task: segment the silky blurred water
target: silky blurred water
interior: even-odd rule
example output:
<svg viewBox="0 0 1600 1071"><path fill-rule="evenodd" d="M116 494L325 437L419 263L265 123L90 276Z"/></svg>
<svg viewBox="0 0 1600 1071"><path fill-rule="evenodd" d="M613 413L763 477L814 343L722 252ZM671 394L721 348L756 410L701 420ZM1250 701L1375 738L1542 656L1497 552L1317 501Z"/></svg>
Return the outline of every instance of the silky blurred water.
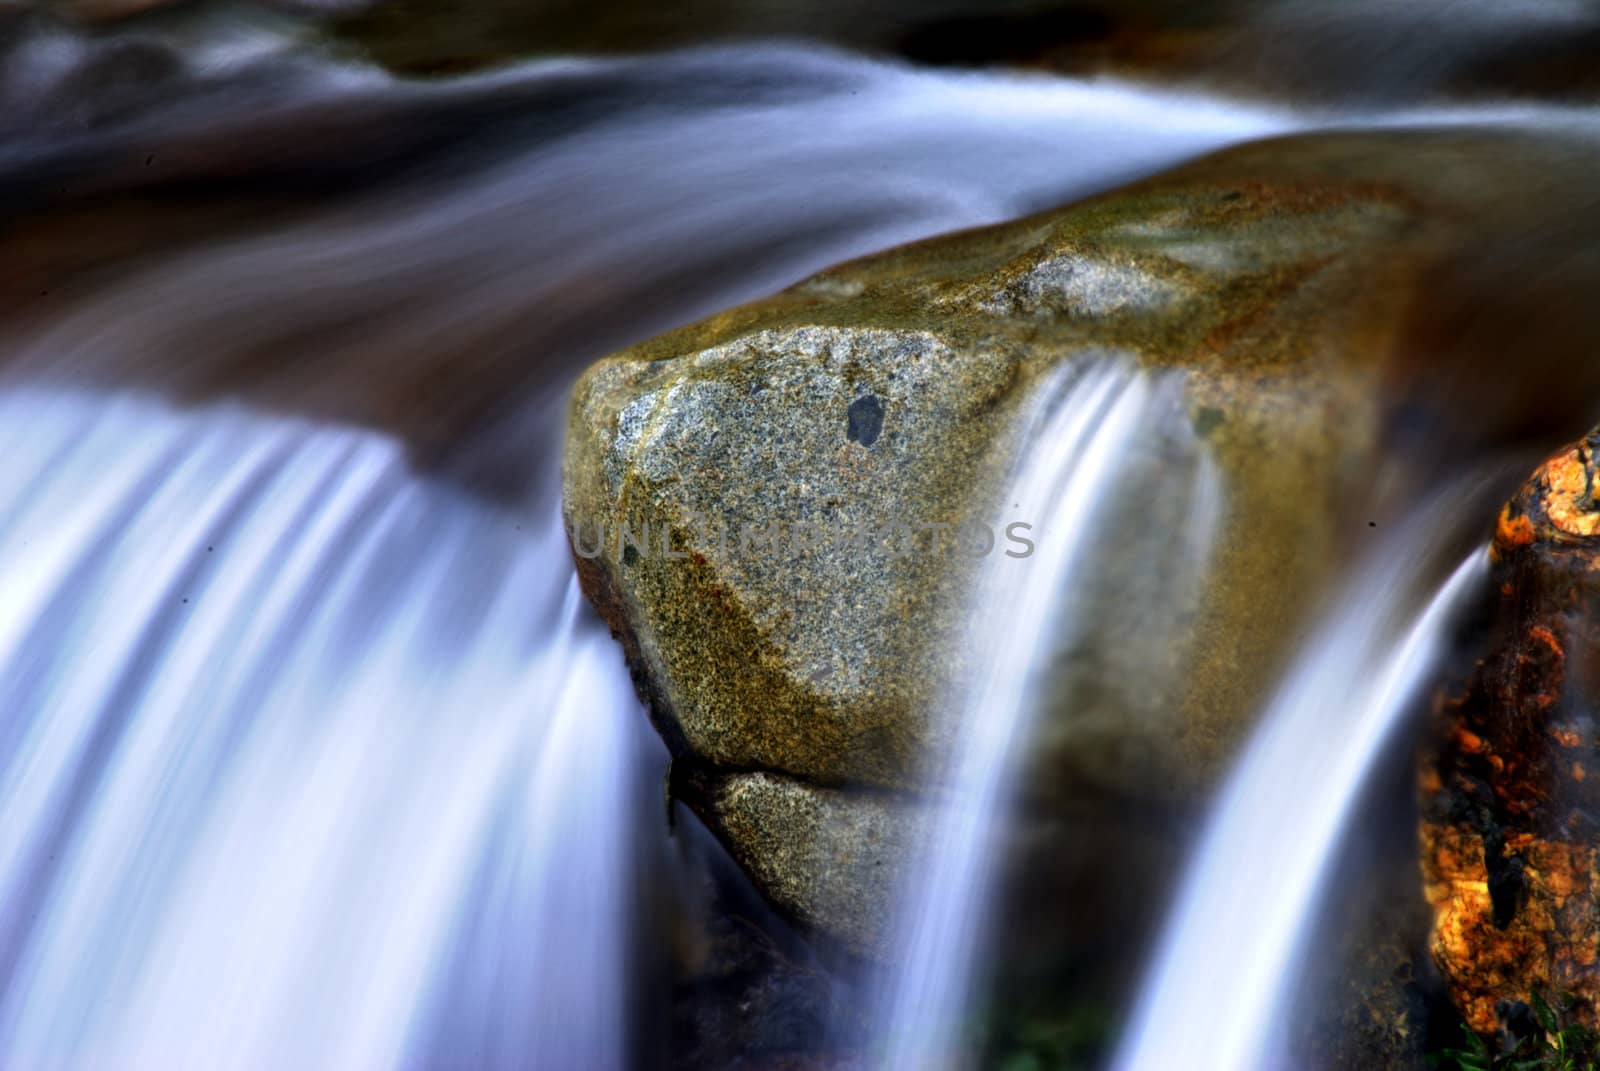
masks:
<svg viewBox="0 0 1600 1071"><path fill-rule="evenodd" d="M555 514L499 511L413 477L398 446L376 435L258 416L232 406L185 413L153 400L9 391L0 397L0 450L9 461L0 488L0 703L8 713L0 766L0 902L5 938L0 1013L0 1064L22 1067L181 1067L614 1066L621 1060L625 869L640 717L610 638L581 617Z"/></svg>
<svg viewBox="0 0 1600 1071"><path fill-rule="evenodd" d="M1494 484L1482 477L1460 481L1419 508L1355 570L1344 593L1306 640L1234 770L1228 775L1191 862L1115 1063L1116 1071L1153 1071L1187 1064L1202 1043L1207 1067L1223 1071L1289 1071L1299 1065L1286 1034L1308 939L1338 851L1372 772L1403 729L1445 648L1456 616L1486 582L1486 550L1476 548L1432 594L1425 590L1447 533L1470 532L1493 501L1482 492Z"/></svg>
<svg viewBox="0 0 1600 1071"><path fill-rule="evenodd" d="M24 1068L611 1068L628 1062L634 868L659 755L615 649L575 592L556 502L562 392L580 367L610 349L769 291L840 260L941 231L999 221L1086 195L1231 142L1342 120L1109 81L923 70L797 46L756 45L625 60L552 59L464 79L411 83L307 49L280 29L219 23L131 40L48 28L0 45L0 190L23 222L113 204L68 236L94 251L50 280L0 278L27 298L0 325L0 1066ZM993 863L987 832L1009 801L998 788L1027 729L1032 644L1074 562L1070 547L1023 593L1028 607L972 708L1004 715L977 721L928 900L908 904L910 962L884 1011L892 1065L933 1068L958 1046L949 1033L978 991ZM1025 487L1075 510L1092 507L1156 387L1124 372L1098 371L1079 381ZM1431 121L1481 122L1484 113L1428 113Z"/></svg>
<svg viewBox="0 0 1600 1071"><path fill-rule="evenodd" d="M967 1019L986 977L985 944L995 923L991 911L1007 823L1033 719L1046 700L1039 677L1052 644L1069 643L1092 626L1071 608L1069 594L1098 562L1093 541L1109 502L1126 493L1128 463L1136 439L1153 437L1173 416L1181 417L1181 377L1152 378L1112 359L1065 367L1054 382L1041 388L1022 440L1029 444L1003 500L1038 525L1038 556L1022 564L996 556L977 585L971 611L976 678L951 699L962 710L962 728L938 781L945 792L921 861L910 870L895 948L904 950L890 977L880 1013L882 1066L900 1071L973 1065ZM1190 445L1187 470L1169 472L1182 495L1190 528L1173 539L1188 582L1199 581L1220 521L1218 477L1209 460ZM1183 592L1172 591L1171 605L1184 604ZM1161 629L1153 610L1147 628Z"/></svg>

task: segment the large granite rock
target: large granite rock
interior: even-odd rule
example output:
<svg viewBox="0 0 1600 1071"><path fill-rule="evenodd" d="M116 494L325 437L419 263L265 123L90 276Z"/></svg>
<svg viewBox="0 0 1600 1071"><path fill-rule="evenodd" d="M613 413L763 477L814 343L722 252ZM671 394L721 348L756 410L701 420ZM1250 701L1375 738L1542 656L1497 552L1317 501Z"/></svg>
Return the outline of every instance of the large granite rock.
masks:
<svg viewBox="0 0 1600 1071"><path fill-rule="evenodd" d="M881 953L884 868L898 865L922 807L927 762L951 740L950 688L971 670L960 633L977 560L906 528L980 520L1002 534L1014 504L1003 499L1031 398L1061 369L1114 360L1176 387L1123 461L1123 487L1067 597L1093 628L1058 649L1049 666L1053 708L1035 734L1024 819L1113 814L1174 867L1197 802L1242 737L1328 578L1432 464L1527 426L1516 383L1542 384L1564 367L1568 390L1540 390L1543 412L1591 386L1574 380L1566 331L1521 315L1519 280L1534 278L1514 236L1539 232L1580 261L1588 225L1552 226L1593 160L1561 139L1473 130L1311 135L1248 145L1078 204L1002 226L939 238L836 267L771 298L660 337L596 364L575 387L566 451L565 509L584 588L624 643L641 692L679 762L710 772L684 781L685 795L780 907L864 956ZM1091 845L1078 820L1065 871L1120 890L1092 928L1131 935L1150 925L1150 851L1120 852L1125 837ZM1540 337L1511 376L1495 341L1513 320ZM1218 517L1208 554L1190 553L1197 516ZM853 820L807 822L782 854L797 814L838 813L863 808ZM1542 196L1501 206L1493 190L1538 189ZM1441 378L1446 355L1472 372ZM731 792L744 777L761 792Z"/></svg>
<svg viewBox="0 0 1600 1071"><path fill-rule="evenodd" d="M566 512L586 590L622 638L658 725L679 758L719 769L790 779L800 793L917 789L925 761L949 735L944 690L965 668L955 639L975 561L894 539L897 524L1010 520L1002 491L1026 398L1055 367L1108 360L1183 376L1175 403L1127 462L1142 484L1127 504L1147 522L1118 526L1087 603L1101 640L1060 652L1063 715L1045 727L1043 798L1105 794L1157 810L1193 798L1240 736L1308 603L1359 522L1340 511L1349 481L1367 471L1380 426L1372 379L1395 329L1397 305L1424 228L1416 198L1397 182L1346 173L1375 152L1368 141L1332 138L1243 151L1044 216L915 245L831 270L770 299L656 339L597 364L575 388L566 458ZM1207 575L1153 616L1126 592L1151 586L1194 510L1199 467L1217 474L1222 519ZM821 918L781 875L763 883L781 903L865 952L860 919ZM761 822L720 820L727 793L709 793L697 803L748 859ZM846 912L876 910L876 896L836 897ZM787 820L789 798L776 795L768 832ZM763 541L775 523L784 541L776 549Z"/></svg>
<svg viewBox="0 0 1600 1071"><path fill-rule="evenodd" d="M1433 915L1432 952L1471 1028L1486 1034L1497 1026L1497 1011L1538 993L1575 995L1583 1016L1592 1022L1600 990L1600 738L1596 723L1600 690L1600 502L1596 501L1600 431L1548 460L1504 508L1491 549L1494 601L1480 622L1474 647L1483 653L1465 679L1440 702L1423 776L1423 863Z"/></svg>

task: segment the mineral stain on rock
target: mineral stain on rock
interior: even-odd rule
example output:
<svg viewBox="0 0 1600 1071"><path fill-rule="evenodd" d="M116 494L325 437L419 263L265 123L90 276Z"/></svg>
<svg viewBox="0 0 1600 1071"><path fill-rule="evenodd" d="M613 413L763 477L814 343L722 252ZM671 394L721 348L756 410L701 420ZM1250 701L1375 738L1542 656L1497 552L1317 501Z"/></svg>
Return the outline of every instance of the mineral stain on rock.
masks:
<svg viewBox="0 0 1600 1071"><path fill-rule="evenodd" d="M879 437L882 428L884 409L882 402L876 395L867 394L853 402L848 408L848 437L850 441L856 442L865 447L870 447Z"/></svg>
<svg viewBox="0 0 1600 1071"><path fill-rule="evenodd" d="M1194 417L1194 428L1196 435L1203 438L1209 436L1226 422L1226 414L1220 409L1213 406L1207 406L1201 408Z"/></svg>

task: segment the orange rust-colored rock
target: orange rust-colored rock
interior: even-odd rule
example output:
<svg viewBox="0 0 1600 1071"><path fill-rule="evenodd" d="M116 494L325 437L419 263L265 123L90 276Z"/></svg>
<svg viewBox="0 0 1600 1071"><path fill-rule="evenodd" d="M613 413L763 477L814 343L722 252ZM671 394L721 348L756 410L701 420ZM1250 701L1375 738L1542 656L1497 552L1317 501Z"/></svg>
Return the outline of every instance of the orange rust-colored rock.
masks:
<svg viewBox="0 0 1600 1071"><path fill-rule="evenodd" d="M1469 1025L1484 1034L1495 1028L1497 1002L1527 1000L1533 991L1572 993L1592 1023L1600 992L1600 780L1586 774L1600 759L1600 503L1596 503L1599 430L1544 463L1501 512L1491 550L1495 599L1473 642L1482 655L1438 705L1434 749L1424 761L1421 780L1423 872L1434 917L1431 951Z"/></svg>

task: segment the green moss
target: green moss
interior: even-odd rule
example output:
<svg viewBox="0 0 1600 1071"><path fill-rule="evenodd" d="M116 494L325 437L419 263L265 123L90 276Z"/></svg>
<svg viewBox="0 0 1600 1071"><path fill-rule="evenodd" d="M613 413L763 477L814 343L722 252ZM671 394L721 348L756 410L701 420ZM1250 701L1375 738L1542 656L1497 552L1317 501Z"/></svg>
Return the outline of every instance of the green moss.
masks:
<svg viewBox="0 0 1600 1071"><path fill-rule="evenodd" d="M1107 1006L1091 1003L1078 1003L1064 1013L1040 1009L1024 1010L1012 1009L991 1023L986 1043L984 1065L1002 1071L1095 1071L1105 1065L1115 1040L1117 1020Z"/></svg>
<svg viewBox="0 0 1600 1071"><path fill-rule="evenodd" d="M1553 1007L1539 991L1534 990L1526 1004L1514 1002L1507 1011L1525 1021L1526 1030L1517 1032L1501 1030L1491 1042L1479 1037L1463 1023L1461 1047L1444 1049L1429 1060L1434 1066L1444 1071L1595 1071L1600 1065L1600 1036L1583 1021L1582 1014L1586 1009L1571 994L1560 994Z"/></svg>

